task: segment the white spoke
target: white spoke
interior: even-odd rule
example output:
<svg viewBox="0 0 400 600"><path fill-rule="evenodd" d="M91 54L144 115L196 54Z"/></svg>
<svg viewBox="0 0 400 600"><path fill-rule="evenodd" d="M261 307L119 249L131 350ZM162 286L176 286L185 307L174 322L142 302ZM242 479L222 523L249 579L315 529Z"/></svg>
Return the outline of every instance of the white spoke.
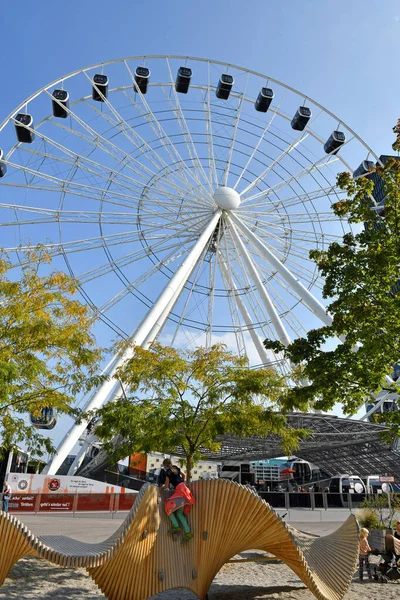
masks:
<svg viewBox="0 0 400 600"><path fill-rule="evenodd" d="M136 92L147 112L149 125L154 131L156 135L159 139L173 162L176 161L182 165L182 172L187 184L192 180L203 189L205 195L206 203L208 200L208 191L197 177L187 166L174 145L154 114L144 96L139 89ZM126 61L125 60L125 65L130 75L133 85L134 83L134 77ZM139 112L140 109L137 103L132 102Z"/></svg>
<svg viewBox="0 0 400 600"><path fill-rule="evenodd" d="M271 119L269 121L267 125L263 130L249 157L236 182L234 186L235 190L247 171L250 164L256 155L258 151L260 146L269 130L278 112L280 104L278 104L276 108L272 113Z"/></svg>
<svg viewBox="0 0 400 600"><path fill-rule="evenodd" d="M193 296L194 291L198 282L204 262L204 259L208 251L208 245L204 250L193 272L192 273L193 277L191 285L188 291L186 299L184 304L180 312L180 317L178 321L171 341L171 345L175 344L177 337L179 333L182 329L182 325L184 321L187 316L188 307Z"/></svg>
<svg viewBox="0 0 400 600"><path fill-rule="evenodd" d="M156 187L157 191L162 194L169 196L172 193L167 191L161 183L162 180L178 194L188 194L193 200L202 205L204 204L204 199L200 196L192 192L188 187L188 181L184 179L182 188L182 178L179 172L176 172L176 177L172 170L172 176L180 180L179 185L174 180L163 178L162 173L171 173L170 166L162 160L161 165L158 160L153 158L153 154L159 155L146 143L144 148L138 147L139 155L146 159L154 166L160 170L157 172L153 171L146 165L144 160L140 160L122 152L118 147L112 144L108 139L104 140L120 153L125 157L125 164L137 175L137 169L132 167L132 164L138 164L138 169L142 169L142 177L144 172L148 173L151 180L160 182L158 187L152 183L152 187ZM87 103L87 106L100 117L114 127L121 128L121 124L93 106L92 104ZM60 127L67 129L64 125L56 124ZM133 101L128 97L129 101Z"/></svg>
<svg viewBox="0 0 400 600"><path fill-rule="evenodd" d="M199 181L200 179L201 175L208 188L210 193L212 193L212 187L200 160L184 115L175 85L168 57L166 60L168 68L171 84L171 88L175 101L175 106L167 95L168 100L172 106L174 111L178 116L178 120L187 148L188 152L196 171Z"/></svg>
<svg viewBox="0 0 400 600"><path fill-rule="evenodd" d="M260 296L264 304L280 340L285 346L289 345L291 340L287 332L265 287L255 265L251 259L241 239L238 234L232 221L228 218L228 222L230 226L230 232L248 270Z"/></svg>
<svg viewBox="0 0 400 600"><path fill-rule="evenodd" d="M277 209L282 208L287 209L299 205L303 205L308 202L311 203L321 199L322 198L328 198L331 205L330 196L335 196L337 200L340 195L345 196L345 192L336 188L334 185L327 188L322 188L303 194L297 194L288 198L269 199L268 203L262 202L254 203L246 208L239 207L240 214L263 215L275 214Z"/></svg>
<svg viewBox="0 0 400 600"><path fill-rule="evenodd" d="M39 156L43 158L43 165L45 160L54 163L62 165L68 165L71 169L79 167L80 172L100 178L108 184L113 183L117 184L121 188L127 190L140 199L145 188L143 182L134 179L123 173L118 170L124 168L127 164L122 160L117 163L117 169L112 169L81 155L77 155L61 145L56 144L51 139L49 143L64 153L69 159L63 156L59 156L45 152L41 152L27 148L22 148L23 151L32 155L32 157ZM170 193L164 188L153 184L151 187L152 193L156 192L170 201L176 200L177 195L181 195L183 190L173 185ZM39 132L39 135L46 144L50 140ZM66 127L59 126L68 131L73 131ZM29 160L26 166L29 164Z"/></svg>
<svg viewBox="0 0 400 600"><path fill-rule="evenodd" d="M154 244L150 248L141 248L135 252L129 253L117 259L110 260L106 263L88 271L79 276L79 283L84 284L103 276L111 272L131 264L140 260L149 254L149 249L152 253L159 252L164 252L173 249L173 252L169 254L166 259L168 262L170 256L172 256L177 248L182 248L182 242L176 242L164 246L165 241L168 241L164 239ZM188 237L188 241L192 241L194 237ZM175 235L171 235L169 239L174 239ZM164 259L159 263L162 267ZM133 287L137 285L135 283Z"/></svg>
<svg viewBox="0 0 400 600"><path fill-rule="evenodd" d="M299 295L304 301L313 313L323 322L329 325L331 324L332 320L331 316L326 311L324 307L298 279L294 277L290 270L278 260L275 256L261 241L257 236L250 231L248 227L233 215L232 214L232 219L251 242L258 247L259 250L264 253L265 258L273 265L287 282Z"/></svg>
<svg viewBox="0 0 400 600"><path fill-rule="evenodd" d="M216 257L219 246L220 245L222 225L223 222L221 218L219 227L215 239L210 242L209 249L211 245L212 247L210 251L212 255L209 262L209 285L208 306L207 319L206 342L206 346L208 349L212 345L214 310L214 301L217 261Z"/></svg>
<svg viewBox="0 0 400 600"><path fill-rule="evenodd" d="M211 112L211 93L210 70L210 64L208 61L207 68L207 77L208 81L207 83L206 98L203 96L203 108L205 116L208 154L208 161L210 177L210 181L213 182L214 187L218 187L218 176L216 167L213 138L213 128Z"/></svg>
<svg viewBox="0 0 400 600"><path fill-rule="evenodd" d="M111 103L109 99L103 96L98 88L97 89L103 100L103 101L115 118L114 125L118 126L123 134L134 147L142 152L146 152L146 156L158 169L168 167L168 163L139 135L135 129L131 127ZM189 182L185 175L183 177L178 173L177 177L183 181L185 187ZM179 156L179 159L187 171L191 174L189 168L188 170ZM90 83L91 81L87 73L84 73ZM125 63L129 73L132 75L127 64ZM132 84L134 80L132 76Z"/></svg>
<svg viewBox="0 0 400 600"><path fill-rule="evenodd" d="M236 114L235 121L232 133L232 137L229 149L228 156L225 167L223 175L223 185L226 186L228 181L228 179L235 142L242 108L245 94L247 89L249 79L249 75L248 73L242 96L239 99L238 105L236 109Z"/></svg>
<svg viewBox="0 0 400 600"><path fill-rule="evenodd" d="M90 127L71 110L66 108L70 116L90 135L85 135L78 131L54 120L51 121L52 125L64 130L75 136L79 137L121 163L132 171L138 177L143 178L145 173L152 178L158 176L157 171L154 171L145 164L137 159L126 153L108 139L103 136ZM167 168L168 164L160 158L158 156L149 145L143 142L140 146L134 144L137 147L142 155L144 151L142 147L144 143L146 152L146 156L149 160L158 170ZM133 144L133 138L127 132L118 118L114 119L108 117L91 104L87 102L84 103L99 116L115 127ZM35 132L44 139L68 154L69 150L39 132ZM186 188L168 181L170 186L176 189L178 193L186 192ZM105 99L106 103L114 115L115 112L109 101ZM153 154L156 154L157 160L153 159ZM139 142L143 141L139 135ZM184 181L185 186L188 182Z"/></svg>
<svg viewBox="0 0 400 600"><path fill-rule="evenodd" d="M290 176L289 178L278 183L268 189L267 192L260 192L243 200L243 204L246 204L255 200L263 200L267 198L272 192L276 192L288 186L293 182L298 182L299 180L315 171L319 171L325 167L339 160L340 159L336 158L328 157L324 156L313 163L309 166L302 169L295 174Z"/></svg>
<svg viewBox="0 0 400 600"><path fill-rule="evenodd" d="M186 249L176 253L177 246L175 244L172 251L160 261L127 285L98 309L101 314L106 314L109 310L115 306L134 290L136 290L151 277L155 275L161 269L182 256L187 253Z"/></svg>

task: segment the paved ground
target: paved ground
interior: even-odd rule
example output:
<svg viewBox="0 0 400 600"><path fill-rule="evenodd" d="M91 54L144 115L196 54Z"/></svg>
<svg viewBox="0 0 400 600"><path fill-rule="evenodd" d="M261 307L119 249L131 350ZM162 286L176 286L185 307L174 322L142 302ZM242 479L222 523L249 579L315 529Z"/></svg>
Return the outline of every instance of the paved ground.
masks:
<svg viewBox="0 0 400 600"><path fill-rule="evenodd" d="M40 514L36 515L29 514L25 515L18 515L18 518L32 531L37 535L55 535L60 534L67 535L76 539L89 542L95 542L102 541L113 533L121 524L128 513L119 513L112 518L107 514L97 514L68 516L55 514L47 515ZM336 520L334 521L311 522L287 521L294 527L300 530L319 535L326 535L337 529L341 523ZM342 517L346 519L349 513L346 512Z"/></svg>

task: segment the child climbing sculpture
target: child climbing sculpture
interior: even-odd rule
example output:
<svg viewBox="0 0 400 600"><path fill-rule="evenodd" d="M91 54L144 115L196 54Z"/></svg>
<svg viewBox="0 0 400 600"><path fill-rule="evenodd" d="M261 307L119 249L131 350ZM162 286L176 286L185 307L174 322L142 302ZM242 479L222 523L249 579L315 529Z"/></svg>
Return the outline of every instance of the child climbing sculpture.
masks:
<svg viewBox="0 0 400 600"><path fill-rule="evenodd" d="M181 543L188 542L193 536L185 515L189 514L191 506L195 503L194 497L189 489L184 483L185 475L177 466L173 465L170 459L163 460L163 468L160 473L158 483L160 487L164 487L169 489L171 485L175 492L166 499L164 504L165 510L171 521L172 527L167 532L173 534L179 532L183 529L185 535Z"/></svg>

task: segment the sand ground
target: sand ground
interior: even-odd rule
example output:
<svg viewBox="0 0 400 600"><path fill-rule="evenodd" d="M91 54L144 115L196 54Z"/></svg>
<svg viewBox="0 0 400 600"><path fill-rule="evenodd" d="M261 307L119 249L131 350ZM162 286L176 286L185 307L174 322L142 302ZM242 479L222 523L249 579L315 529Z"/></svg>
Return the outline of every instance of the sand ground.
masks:
<svg viewBox="0 0 400 600"><path fill-rule="evenodd" d="M9 600L78 600L82 599L95 600L104 600L104 596L83 569L64 569L33 557L29 557L18 561L0 591L0 597ZM209 600L260 600L264 599L295 600L314 600L314 596L288 567L282 564L243 563L235 565L225 565L214 580L209 593ZM370 600L398 600L400 596L400 582L385 585L370 581L360 583L356 574L345 600L360 600L364 597ZM173 590L156 596L152 600L195 600L195 594L182 590ZM248 557L249 553L244 553L241 557Z"/></svg>
<svg viewBox="0 0 400 600"><path fill-rule="evenodd" d="M14 567L0 590L0 599L11 600L104 600L105 597L88 575L84 569L65 569L33 557L28 557L19 561ZM228 564L223 567L216 577L210 589L209 600L260 600L267 599L290 600L314 600L314 596L290 569L282 563L248 563ZM122 522L124 514L114 519L107 518L107 515L88 515L81 518L73 518L62 515L25 515L22 520L36 535L62 534L90 542L95 542L106 539ZM393 583L385 585L368 581L360 583L356 574L345 600L395 600L400 600L400 583ZM291 522L297 529L320 535L326 535L337 529L342 522ZM196 595L184 590L172 590L156 596L152 600L196 600ZM247 552L235 558L252 558L252 553ZM371 557L371 562L378 562L377 557ZM345 513L343 520L349 515Z"/></svg>

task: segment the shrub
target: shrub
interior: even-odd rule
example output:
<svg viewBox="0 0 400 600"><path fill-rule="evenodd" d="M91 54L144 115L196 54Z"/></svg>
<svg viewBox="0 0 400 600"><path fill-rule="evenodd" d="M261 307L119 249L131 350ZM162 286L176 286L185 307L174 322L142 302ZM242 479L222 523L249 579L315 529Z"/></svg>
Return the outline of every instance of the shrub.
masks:
<svg viewBox="0 0 400 600"><path fill-rule="evenodd" d="M369 530L376 529L386 529L386 526L382 522L379 517L377 511L371 508L363 508L355 511L355 515L360 526L360 527L364 527Z"/></svg>

